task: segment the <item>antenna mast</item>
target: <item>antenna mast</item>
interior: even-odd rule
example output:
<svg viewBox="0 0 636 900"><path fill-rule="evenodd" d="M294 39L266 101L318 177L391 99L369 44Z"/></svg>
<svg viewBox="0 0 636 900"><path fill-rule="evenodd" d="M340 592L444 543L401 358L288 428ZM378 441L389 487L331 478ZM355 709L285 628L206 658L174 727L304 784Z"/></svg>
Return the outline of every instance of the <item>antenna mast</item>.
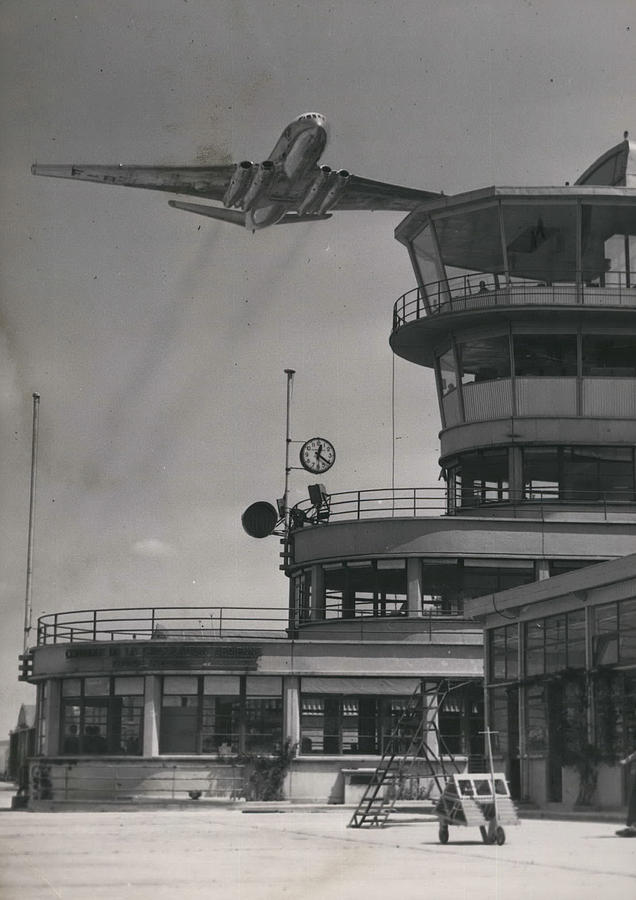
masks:
<svg viewBox="0 0 636 900"><path fill-rule="evenodd" d="M33 560L33 546L36 486L38 441L39 407L40 395L33 392L33 414L30 489L27 560L26 585L24 616L24 637L23 650L25 654L28 652L30 632L32 627L32 582Z"/></svg>

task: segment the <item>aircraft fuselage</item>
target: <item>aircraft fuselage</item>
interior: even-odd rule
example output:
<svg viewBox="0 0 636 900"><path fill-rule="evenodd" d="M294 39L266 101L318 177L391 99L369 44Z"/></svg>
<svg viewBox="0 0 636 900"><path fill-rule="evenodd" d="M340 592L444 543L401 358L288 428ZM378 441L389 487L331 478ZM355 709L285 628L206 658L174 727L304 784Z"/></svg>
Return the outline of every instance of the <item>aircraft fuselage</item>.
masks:
<svg viewBox="0 0 636 900"><path fill-rule="evenodd" d="M314 167L320 158L327 144L328 136L326 119L319 113L306 113L293 120L284 130L267 160L261 167L273 164L272 174L268 182L274 186L272 191L263 191L261 197L257 194L252 202L246 202L249 190L238 200L246 214L246 227L257 230L278 222L289 210L289 202L272 200L276 193L288 196L293 193L295 183Z"/></svg>

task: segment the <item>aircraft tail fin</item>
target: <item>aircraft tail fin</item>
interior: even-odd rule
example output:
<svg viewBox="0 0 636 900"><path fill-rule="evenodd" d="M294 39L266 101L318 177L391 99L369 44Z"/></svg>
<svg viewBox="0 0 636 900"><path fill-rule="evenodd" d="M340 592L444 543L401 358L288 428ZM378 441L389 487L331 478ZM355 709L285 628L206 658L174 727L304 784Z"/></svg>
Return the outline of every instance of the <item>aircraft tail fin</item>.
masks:
<svg viewBox="0 0 636 900"><path fill-rule="evenodd" d="M244 227L246 226L246 216L244 212L222 208L206 206L199 204L171 200L167 202L172 207L224 221Z"/></svg>

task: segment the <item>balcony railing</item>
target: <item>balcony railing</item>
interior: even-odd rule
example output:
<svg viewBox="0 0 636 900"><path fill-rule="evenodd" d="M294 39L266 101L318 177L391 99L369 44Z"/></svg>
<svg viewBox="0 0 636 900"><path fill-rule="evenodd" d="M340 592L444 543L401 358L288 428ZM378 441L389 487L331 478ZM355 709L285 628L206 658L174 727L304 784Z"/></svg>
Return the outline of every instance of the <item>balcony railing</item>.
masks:
<svg viewBox="0 0 636 900"><path fill-rule="evenodd" d="M145 608L110 608L70 611L43 615L38 620L37 645L104 641L149 640L156 641L181 639L187 641L213 639L283 639L288 637L288 611L280 608L224 607L149 607Z"/></svg>
<svg viewBox="0 0 636 900"><path fill-rule="evenodd" d="M350 629L352 638L363 640L378 640L381 635L374 623L391 621L390 637L395 638L412 634L414 628L439 634L445 633L444 626L433 623L461 619L461 609L455 605L444 607L424 602L419 616L406 617L403 597L399 602L386 599L383 604L384 609L373 610L359 607L353 611L330 598L318 617L308 606L297 610L290 623L290 611L277 608L218 607L189 607L110 608L72 611L47 614L38 619L37 646L122 641L173 641L240 640L244 641L285 640L299 637L298 629L303 625L333 624L339 622L338 636L342 638ZM91 656L93 648L77 651L83 656ZM447 625L449 635L456 630Z"/></svg>
<svg viewBox="0 0 636 900"><path fill-rule="evenodd" d="M636 496L632 487L603 491L592 486L587 489L575 490L568 487L528 485L523 491L514 491L504 484L476 486L462 490L461 484L451 482L450 486L376 489L341 492L327 495L324 505L317 510L309 499L300 502L292 510L292 527L318 524L323 525L333 520L356 520L386 518L427 517L438 515L462 515L497 507L506 508L506 515L527 517L529 507L541 510L586 507L586 511L597 512L606 517L610 508L633 508Z"/></svg>
<svg viewBox="0 0 636 900"><path fill-rule="evenodd" d="M447 512L446 487L390 488L340 492L329 495L328 508L319 510L317 517L319 521L336 518L347 519L426 516ZM315 509L309 499L296 504L293 511L292 520L297 525L312 520Z"/></svg>
<svg viewBox="0 0 636 900"><path fill-rule="evenodd" d="M553 285L524 281L505 283L503 277L486 274L463 275L415 288L402 295L395 303L393 314L393 332L406 324L430 316L494 307L506 307L518 305L580 305L610 307L636 307L636 273L611 272L604 278L604 284L587 284L561 283Z"/></svg>

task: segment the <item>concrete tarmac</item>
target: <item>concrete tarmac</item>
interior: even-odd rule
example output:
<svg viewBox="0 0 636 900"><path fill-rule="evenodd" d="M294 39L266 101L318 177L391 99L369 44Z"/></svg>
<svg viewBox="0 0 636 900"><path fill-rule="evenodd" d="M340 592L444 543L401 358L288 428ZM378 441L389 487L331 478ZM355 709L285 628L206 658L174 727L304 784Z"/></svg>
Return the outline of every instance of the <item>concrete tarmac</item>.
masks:
<svg viewBox="0 0 636 900"><path fill-rule="evenodd" d="M347 829L351 810L342 808L287 808L281 811L193 804L192 808L117 812L73 812L53 813L0 810L0 899L11 900L62 898L66 900L160 900L164 898L220 900L390 900L418 900L427 895L444 900L538 900L596 900L601 897L623 900L636 899L636 840L616 838L617 822L523 820L519 826L506 828L507 841L502 847L483 844L477 828L450 828L450 843L440 846L436 820L407 812L394 814L383 829Z"/></svg>

